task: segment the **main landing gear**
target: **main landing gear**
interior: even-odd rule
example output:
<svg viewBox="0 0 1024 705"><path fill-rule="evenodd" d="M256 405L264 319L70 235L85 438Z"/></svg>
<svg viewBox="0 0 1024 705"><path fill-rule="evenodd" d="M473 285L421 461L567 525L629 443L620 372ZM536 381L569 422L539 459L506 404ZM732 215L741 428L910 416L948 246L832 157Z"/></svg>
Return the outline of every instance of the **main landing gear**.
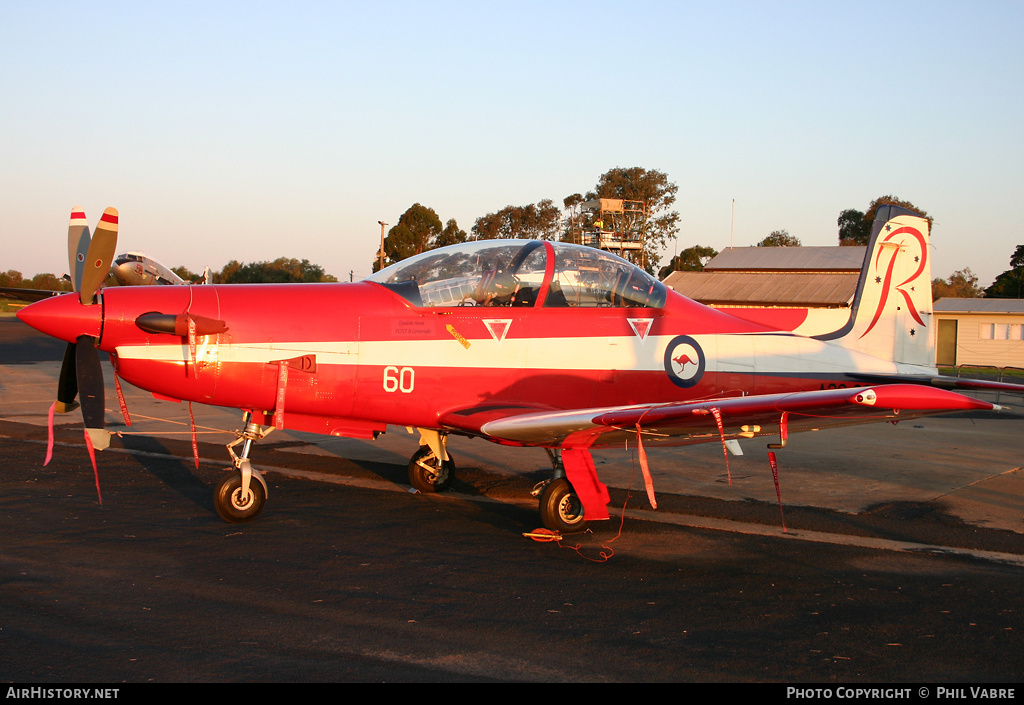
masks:
<svg viewBox="0 0 1024 705"><path fill-rule="evenodd" d="M227 449L239 474L232 474L219 483L214 494L214 506L219 516L226 521L236 523L251 521L259 515L263 508L268 494L266 482L258 470L252 468L248 457L253 443L265 437L273 428L263 431L259 425L252 422L251 412L244 412L245 429L237 433L236 440L227 445ZM241 443L242 447L241 455L236 455L233 448Z"/></svg>
<svg viewBox="0 0 1024 705"><path fill-rule="evenodd" d="M590 523L585 518L582 504L565 475L560 456L557 450L548 449L548 453L555 471L555 477L551 480L534 487L532 494L539 497L539 511L542 524L545 528L565 534L585 531Z"/></svg>
<svg viewBox="0 0 1024 705"><path fill-rule="evenodd" d="M585 518L582 504L566 477L559 452L555 450L547 450L555 472L554 479L536 486L532 494L539 497L539 511L543 527L565 534L583 532L590 524ZM417 490L427 493L439 492L447 488L454 478L455 463L447 451L447 434L420 428L420 447L411 458L408 467L409 482Z"/></svg>
<svg viewBox="0 0 1024 705"><path fill-rule="evenodd" d="M563 477L557 477L544 485L540 492L539 510L542 524L545 528L565 534L572 533L578 533L586 530L588 523L584 516L584 510L582 505L569 482Z"/></svg>

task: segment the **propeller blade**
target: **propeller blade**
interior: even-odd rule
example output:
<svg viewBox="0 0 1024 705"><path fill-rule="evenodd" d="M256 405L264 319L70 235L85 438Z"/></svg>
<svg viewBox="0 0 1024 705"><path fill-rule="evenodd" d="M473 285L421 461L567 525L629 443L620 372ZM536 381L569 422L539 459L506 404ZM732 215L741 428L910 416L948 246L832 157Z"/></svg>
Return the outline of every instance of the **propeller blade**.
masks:
<svg viewBox="0 0 1024 705"><path fill-rule="evenodd" d="M68 245L69 267L68 273L71 279L75 292L80 291L87 254L91 239L86 215L82 207L77 206L72 209L68 232Z"/></svg>
<svg viewBox="0 0 1024 705"><path fill-rule="evenodd" d="M89 436L96 450L102 450L109 446L109 433L105 431L105 400L103 374L97 349L91 336L83 335L78 338L75 354L76 375L86 432Z"/></svg>
<svg viewBox="0 0 1024 705"><path fill-rule="evenodd" d="M83 305L93 304L95 294L108 275L112 263L114 259L117 242L118 220L118 211L113 208L106 208L89 245L85 260L85 267L81 281L80 300Z"/></svg>
<svg viewBox="0 0 1024 705"><path fill-rule="evenodd" d="M75 400L78 393L78 387L76 367L76 343L69 343L66 348L58 382L57 403L55 410L59 413L67 413L76 409L79 405Z"/></svg>

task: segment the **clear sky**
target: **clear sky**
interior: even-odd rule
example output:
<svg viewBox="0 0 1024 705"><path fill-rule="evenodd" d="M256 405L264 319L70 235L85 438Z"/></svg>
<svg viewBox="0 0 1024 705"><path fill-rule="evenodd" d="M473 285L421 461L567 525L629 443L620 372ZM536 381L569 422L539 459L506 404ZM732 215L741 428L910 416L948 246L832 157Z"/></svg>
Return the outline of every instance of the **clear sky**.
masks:
<svg viewBox="0 0 1024 705"><path fill-rule="evenodd" d="M637 166L664 171L677 186L681 231L673 252L697 244L728 247L735 199L734 245L752 245L774 230L785 229L808 245L837 245L836 217L846 208L866 210L872 198L892 193L933 215L933 277L969 266L986 286L1004 269L1024 232L1024 1L835 2L625 2L578 1L356 2L62 2L1 0L0 10L0 270L64 273L66 266L66 228L71 206L83 205L93 225L109 204L120 209L120 250L142 250L170 266L219 269L229 260L307 259L343 280L368 276L380 239L380 219L391 224L417 201L469 231L477 217L500 209L588 191L609 168Z"/></svg>

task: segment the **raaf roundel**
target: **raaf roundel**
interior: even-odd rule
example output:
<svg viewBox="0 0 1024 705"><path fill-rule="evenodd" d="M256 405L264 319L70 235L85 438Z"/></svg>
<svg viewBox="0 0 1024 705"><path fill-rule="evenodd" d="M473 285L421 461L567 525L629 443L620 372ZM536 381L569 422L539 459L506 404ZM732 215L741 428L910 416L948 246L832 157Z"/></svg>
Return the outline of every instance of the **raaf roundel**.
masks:
<svg viewBox="0 0 1024 705"><path fill-rule="evenodd" d="M228 448L236 467L215 490L217 512L228 521L251 521L264 507L267 485L248 457L267 426L370 439L394 425L419 429L422 446L409 462L409 482L422 491L444 490L455 472L446 441L453 433L511 446L537 446L549 450L555 469L540 498L542 524L561 533L581 530L588 521L608 518L608 494L595 469L590 449L603 446L686 444L789 433L834 422L893 420L946 411L997 408L947 389L985 384L938 376L934 367L927 220L907 211L887 206L877 220L848 323L836 330L809 337L703 306L672 291L640 269L605 251L565 243L534 240L486 240L432 250L395 264L358 283L225 285L99 288L101 280L76 270L76 294L54 297L24 308L18 316L29 325L70 343L58 391L62 410L71 407L79 390L90 448L105 448L103 385L97 349L108 352L117 377L158 396L242 410L245 428ZM109 208L91 245L78 242L85 214L73 214L70 234L85 263L100 272L110 267L118 213Z"/></svg>

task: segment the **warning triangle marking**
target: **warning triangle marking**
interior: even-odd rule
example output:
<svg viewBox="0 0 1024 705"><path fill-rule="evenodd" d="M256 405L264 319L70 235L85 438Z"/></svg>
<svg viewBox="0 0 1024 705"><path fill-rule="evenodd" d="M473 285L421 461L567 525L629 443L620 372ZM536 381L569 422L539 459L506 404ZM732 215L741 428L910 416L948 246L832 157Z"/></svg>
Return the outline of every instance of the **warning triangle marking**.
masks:
<svg viewBox="0 0 1024 705"><path fill-rule="evenodd" d="M494 340L500 345L505 338L510 327L511 319L483 319L483 322Z"/></svg>
<svg viewBox="0 0 1024 705"><path fill-rule="evenodd" d="M627 320L634 332L640 339L642 343L645 342L647 336L652 328L654 319L650 318L636 319L631 318Z"/></svg>

